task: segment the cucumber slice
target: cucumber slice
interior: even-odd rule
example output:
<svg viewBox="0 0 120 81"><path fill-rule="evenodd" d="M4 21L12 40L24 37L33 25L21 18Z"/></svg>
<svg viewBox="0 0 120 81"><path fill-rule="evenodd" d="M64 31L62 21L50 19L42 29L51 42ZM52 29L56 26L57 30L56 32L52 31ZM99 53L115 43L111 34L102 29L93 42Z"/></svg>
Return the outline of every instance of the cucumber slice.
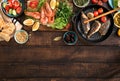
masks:
<svg viewBox="0 0 120 81"><path fill-rule="evenodd" d="M6 2L3 2L2 6L4 7L2 8L5 8L7 4Z"/></svg>
<svg viewBox="0 0 120 81"><path fill-rule="evenodd" d="M12 13L15 17L17 14L15 10L12 10Z"/></svg>
<svg viewBox="0 0 120 81"><path fill-rule="evenodd" d="M9 9L9 14L12 14L13 10L11 9Z"/></svg>

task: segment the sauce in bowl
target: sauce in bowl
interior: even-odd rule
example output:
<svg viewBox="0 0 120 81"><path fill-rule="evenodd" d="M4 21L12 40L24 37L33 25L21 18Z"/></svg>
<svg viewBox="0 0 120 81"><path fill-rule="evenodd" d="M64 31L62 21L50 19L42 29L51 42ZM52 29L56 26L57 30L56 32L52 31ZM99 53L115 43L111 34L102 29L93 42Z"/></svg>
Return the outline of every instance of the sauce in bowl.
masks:
<svg viewBox="0 0 120 81"><path fill-rule="evenodd" d="M90 0L73 0L73 1L76 6L81 8L87 6L89 4Z"/></svg>

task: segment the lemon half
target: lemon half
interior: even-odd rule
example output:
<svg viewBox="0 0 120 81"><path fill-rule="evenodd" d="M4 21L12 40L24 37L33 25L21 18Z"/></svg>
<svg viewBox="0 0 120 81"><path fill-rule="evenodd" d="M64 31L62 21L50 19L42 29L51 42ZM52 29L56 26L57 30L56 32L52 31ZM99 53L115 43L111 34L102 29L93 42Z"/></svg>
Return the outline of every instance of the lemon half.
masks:
<svg viewBox="0 0 120 81"><path fill-rule="evenodd" d="M32 26L34 24L34 20L32 19L27 19L23 21L23 24L27 26Z"/></svg>
<svg viewBox="0 0 120 81"><path fill-rule="evenodd" d="M57 1L55 0L51 0L50 3L50 5L51 9L55 9Z"/></svg>
<svg viewBox="0 0 120 81"><path fill-rule="evenodd" d="M35 23L32 28L32 31L37 31L39 28L40 23L39 22L35 22Z"/></svg>

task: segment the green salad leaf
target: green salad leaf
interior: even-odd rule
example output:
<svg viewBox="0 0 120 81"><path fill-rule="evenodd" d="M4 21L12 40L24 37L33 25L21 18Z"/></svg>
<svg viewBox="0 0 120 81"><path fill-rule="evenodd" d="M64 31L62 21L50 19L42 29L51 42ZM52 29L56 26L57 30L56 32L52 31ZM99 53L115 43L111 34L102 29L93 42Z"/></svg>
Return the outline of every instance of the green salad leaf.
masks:
<svg viewBox="0 0 120 81"><path fill-rule="evenodd" d="M46 0L39 0L38 6L37 8L38 12Z"/></svg>
<svg viewBox="0 0 120 81"><path fill-rule="evenodd" d="M62 29L66 26L69 21L69 19L72 15L72 7L68 5L68 4L67 0L65 2L61 1L60 1L56 14L54 23L50 26L53 28L60 29Z"/></svg>
<svg viewBox="0 0 120 81"><path fill-rule="evenodd" d="M113 0L114 9L115 8L119 7L118 6L118 0Z"/></svg>

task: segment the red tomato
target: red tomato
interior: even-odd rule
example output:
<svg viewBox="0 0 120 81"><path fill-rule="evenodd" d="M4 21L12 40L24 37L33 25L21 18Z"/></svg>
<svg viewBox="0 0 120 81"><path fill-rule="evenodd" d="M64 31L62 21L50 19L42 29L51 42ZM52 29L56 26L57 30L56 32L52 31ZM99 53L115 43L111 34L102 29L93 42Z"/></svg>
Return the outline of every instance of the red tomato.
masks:
<svg viewBox="0 0 120 81"><path fill-rule="evenodd" d="M38 2L36 1L31 1L29 5L31 8L36 8L38 4Z"/></svg>
<svg viewBox="0 0 120 81"><path fill-rule="evenodd" d="M8 4L11 9L13 7L12 2L13 1L8 1Z"/></svg>
<svg viewBox="0 0 120 81"><path fill-rule="evenodd" d="M99 14L102 14L103 12L103 8L99 8L98 11Z"/></svg>
<svg viewBox="0 0 120 81"><path fill-rule="evenodd" d="M92 0L93 5L94 4L97 4L98 2L98 0Z"/></svg>
<svg viewBox="0 0 120 81"><path fill-rule="evenodd" d="M101 0L105 3L109 0Z"/></svg>
<svg viewBox="0 0 120 81"><path fill-rule="evenodd" d="M68 23L65 28L68 29L70 29L71 25L72 24Z"/></svg>
<svg viewBox="0 0 120 81"><path fill-rule="evenodd" d="M102 6L103 4L104 3L100 0L98 1L98 5Z"/></svg>
<svg viewBox="0 0 120 81"><path fill-rule="evenodd" d="M14 0L7 0L8 2L12 2Z"/></svg>
<svg viewBox="0 0 120 81"><path fill-rule="evenodd" d="M21 6L20 8L19 6L16 10L17 13L20 14L22 10Z"/></svg>
<svg viewBox="0 0 120 81"><path fill-rule="evenodd" d="M8 13L9 9L9 5L6 5L5 8L5 9Z"/></svg>
<svg viewBox="0 0 120 81"><path fill-rule="evenodd" d="M20 2L19 1L15 1L13 2L14 8L15 9L16 9L20 6Z"/></svg>
<svg viewBox="0 0 120 81"><path fill-rule="evenodd" d="M94 15L95 17L99 15L98 11L94 11Z"/></svg>
<svg viewBox="0 0 120 81"><path fill-rule="evenodd" d="M107 20L106 16L102 16L104 17L101 17L101 22L105 23Z"/></svg>

